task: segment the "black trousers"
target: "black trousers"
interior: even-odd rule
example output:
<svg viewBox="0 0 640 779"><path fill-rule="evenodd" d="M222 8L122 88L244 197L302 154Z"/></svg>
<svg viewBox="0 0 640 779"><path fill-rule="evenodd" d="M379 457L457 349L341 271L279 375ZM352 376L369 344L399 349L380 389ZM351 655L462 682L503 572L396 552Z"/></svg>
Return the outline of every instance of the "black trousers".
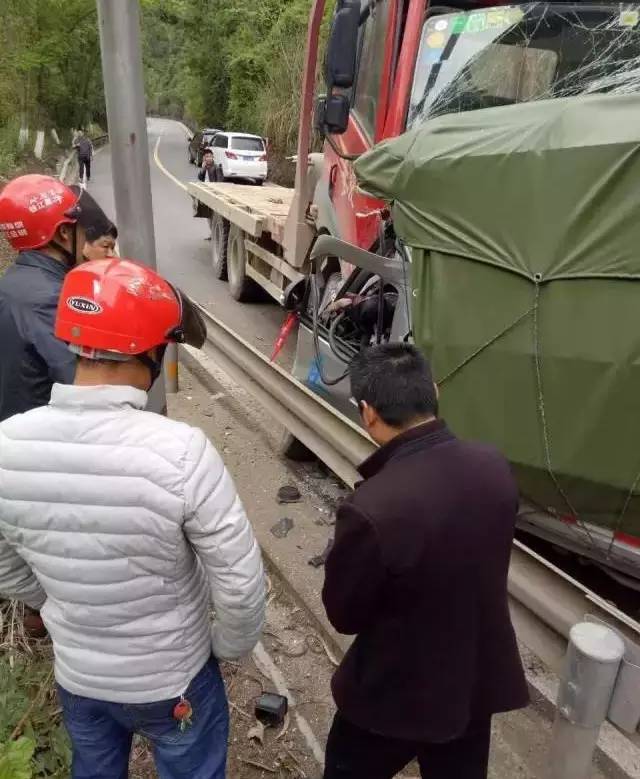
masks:
<svg viewBox="0 0 640 779"><path fill-rule="evenodd" d="M420 766L421 776L425 779L486 779L487 775L491 733L491 718L473 723L461 737L447 743L421 743L388 738L365 731L347 721L338 712L334 719L327 745L324 779L391 779L417 757Z"/></svg>
<svg viewBox="0 0 640 779"><path fill-rule="evenodd" d="M87 182L90 181L91 175L91 159L84 157L79 157L79 175L80 181L83 181L85 170L86 172L86 178Z"/></svg>

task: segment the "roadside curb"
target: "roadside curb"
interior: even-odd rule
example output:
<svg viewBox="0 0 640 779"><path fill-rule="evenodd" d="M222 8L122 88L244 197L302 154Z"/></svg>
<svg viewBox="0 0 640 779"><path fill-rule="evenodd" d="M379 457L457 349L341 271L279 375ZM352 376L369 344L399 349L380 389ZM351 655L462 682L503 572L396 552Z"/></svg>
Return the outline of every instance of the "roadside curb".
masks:
<svg viewBox="0 0 640 779"><path fill-rule="evenodd" d="M74 169L74 162L76 158L76 154L74 150L71 150L68 154L63 163L58 177L60 181L65 183L69 183L69 180L75 178L75 173L70 173L70 169Z"/></svg>
<svg viewBox="0 0 640 779"><path fill-rule="evenodd" d="M290 597L306 611L327 643L335 653L338 659L342 657L352 642L352 638L338 634L327 620L319 594L302 591L297 585L293 572L279 562L269 548L270 538L262 539L261 547L268 566L275 571ZM613 779L640 779L640 748L606 721L602 728L596 751L596 763ZM520 647L532 700L532 706L550 722L554 719L556 708L556 699L559 681L557 675L547 668L541 660L520 641ZM179 349L179 359L191 374L212 394L219 392L220 384L210 366L211 358L194 350Z"/></svg>

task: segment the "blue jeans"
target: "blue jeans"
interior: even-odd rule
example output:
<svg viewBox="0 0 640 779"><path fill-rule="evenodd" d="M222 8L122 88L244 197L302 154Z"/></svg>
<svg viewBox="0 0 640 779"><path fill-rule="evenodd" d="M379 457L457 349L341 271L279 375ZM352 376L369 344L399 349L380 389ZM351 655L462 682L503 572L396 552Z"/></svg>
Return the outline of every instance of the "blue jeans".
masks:
<svg viewBox="0 0 640 779"><path fill-rule="evenodd" d="M192 681L185 695L193 706L192 724L182 732L172 714L178 698L146 704L121 704L105 702L78 696L58 687L65 725L69 733L73 748L72 779L127 779L130 750L134 732L145 737L151 742L157 771L160 779L225 779L229 720L226 694L217 662L212 657Z"/></svg>

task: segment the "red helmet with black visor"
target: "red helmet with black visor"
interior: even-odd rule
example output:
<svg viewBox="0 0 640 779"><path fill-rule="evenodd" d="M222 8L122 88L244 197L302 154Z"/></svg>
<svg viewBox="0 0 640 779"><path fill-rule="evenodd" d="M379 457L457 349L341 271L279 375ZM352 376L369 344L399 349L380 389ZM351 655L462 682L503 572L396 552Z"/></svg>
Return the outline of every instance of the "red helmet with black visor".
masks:
<svg viewBox="0 0 640 779"><path fill-rule="evenodd" d="M56 336L69 344L73 351L86 358L121 361L137 357L151 369L153 379L159 374L164 349L169 342L184 343L201 348L206 338L206 326L200 313L183 293L150 268L132 260L111 258L86 262L70 271L65 278L58 306L55 330ZM156 357L148 354L156 349Z"/></svg>

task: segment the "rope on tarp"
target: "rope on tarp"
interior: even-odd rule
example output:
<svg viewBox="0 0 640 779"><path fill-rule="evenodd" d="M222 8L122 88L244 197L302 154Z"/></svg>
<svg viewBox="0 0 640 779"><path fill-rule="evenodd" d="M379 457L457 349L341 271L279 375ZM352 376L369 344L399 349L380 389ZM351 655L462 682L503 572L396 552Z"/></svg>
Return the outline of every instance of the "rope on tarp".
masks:
<svg viewBox="0 0 640 779"><path fill-rule="evenodd" d="M456 367L441 379L437 379L437 384L441 385L451 378L461 370L481 353L500 339L530 315L535 310L533 306L519 316L510 324L493 337L479 347L467 357Z"/></svg>
<svg viewBox="0 0 640 779"><path fill-rule="evenodd" d="M533 281L535 285L533 311L533 340L538 400L538 409L542 428L544 456L548 474L572 516L576 519L579 526L585 533L591 545L595 546L593 537L587 525L581 518L561 484L553 468L551 452L551 443L546 414L546 407L543 389L541 343L539 323L539 307L540 299L541 279L537 274Z"/></svg>
<svg viewBox="0 0 640 779"><path fill-rule="evenodd" d="M536 274L532 280L534 287L534 299L532 305L498 333L480 346L473 352L441 379L436 382L441 386L460 371L480 354L503 337L532 314L533 321L533 341L538 401L538 410L542 428L543 446L545 465L549 476L571 515L576 520L577 526L571 524L567 525L573 532L586 535L590 544L594 547L594 539L588 527L574 506L561 484L553 467L551 449L551 440L547 420L542 378L542 366L541 343L539 324L539 313L540 291L543 280L540 274ZM623 514L640 479L639 473L623 510ZM623 515L617 521L622 522Z"/></svg>

